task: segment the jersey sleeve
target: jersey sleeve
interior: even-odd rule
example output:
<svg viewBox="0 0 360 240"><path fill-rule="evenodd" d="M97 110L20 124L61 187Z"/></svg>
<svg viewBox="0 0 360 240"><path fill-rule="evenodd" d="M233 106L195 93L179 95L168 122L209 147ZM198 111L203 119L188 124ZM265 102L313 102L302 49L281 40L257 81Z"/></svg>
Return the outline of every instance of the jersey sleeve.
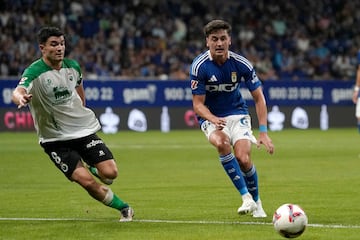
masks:
<svg viewBox="0 0 360 240"><path fill-rule="evenodd" d="M41 60L38 60L31 64L30 66L25 69L18 84L19 87L23 87L24 88L28 91L29 89L32 85L33 80L35 79L41 74L46 71L47 71L46 67L47 66L43 64Z"/></svg>
<svg viewBox="0 0 360 240"><path fill-rule="evenodd" d="M76 60L72 59L65 58L64 61L64 63L66 66L67 67L74 69L77 73L78 78L76 80L76 87L81 85L83 80L83 78L80 65Z"/></svg>
<svg viewBox="0 0 360 240"><path fill-rule="evenodd" d="M194 95L205 95L206 93L205 83L206 75L206 71L204 71L204 58L205 54L203 54L194 59L194 60L191 65L190 70L190 75L189 73L192 93Z"/></svg>
<svg viewBox="0 0 360 240"><path fill-rule="evenodd" d="M256 73L255 69L253 68L248 71L248 72L244 77L246 86L251 92L255 90L262 85L262 84Z"/></svg>

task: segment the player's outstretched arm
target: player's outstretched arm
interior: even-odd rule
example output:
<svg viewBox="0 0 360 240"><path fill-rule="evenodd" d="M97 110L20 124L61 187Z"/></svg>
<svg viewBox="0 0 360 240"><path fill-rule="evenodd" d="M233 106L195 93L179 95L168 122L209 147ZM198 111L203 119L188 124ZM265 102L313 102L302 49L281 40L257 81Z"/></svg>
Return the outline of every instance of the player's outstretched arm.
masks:
<svg viewBox="0 0 360 240"><path fill-rule="evenodd" d="M270 137L268 136L267 131L267 110L265 98L263 94L261 86L251 93L253 97L255 104L257 116L259 124L259 130L260 132L257 144L259 148L261 144L263 144L268 152L273 155L274 150L274 146Z"/></svg>
<svg viewBox="0 0 360 240"><path fill-rule="evenodd" d="M19 107L17 108L21 108L25 106L30 102L32 98L32 94L27 94L26 90L24 88L20 87L16 87L14 91L13 92L12 97L12 101Z"/></svg>
<svg viewBox="0 0 360 240"><path fill-rule="evenodd" d="M268 134L264 132L260 132L260 135L258 139L258 146L259 148L262 143L264 145L268 153L273 154L274 152L274 146L271 139L268 135Z"/></svg>

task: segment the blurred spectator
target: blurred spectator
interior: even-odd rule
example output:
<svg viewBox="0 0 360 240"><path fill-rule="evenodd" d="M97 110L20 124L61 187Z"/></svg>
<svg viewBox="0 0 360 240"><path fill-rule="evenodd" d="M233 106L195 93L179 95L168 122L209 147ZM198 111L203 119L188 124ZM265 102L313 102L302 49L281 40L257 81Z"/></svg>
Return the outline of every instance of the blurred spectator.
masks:
<svg viewBox="0 0 360 240"><path fill-rule="evenodd" d="M156 0L152 1L138 0L125 1L105 0L67 0L61 1L39 0L2 0L0 7L0 73L1 77L12 76L19 77L25 66L40 56L35 39L31 37L42 25L48 24L57 25L67 33L67 54L76 59L84 66L84 77L94 79L99 77L108 78L154 78L188 80L189 65L192 58L207 48L199 35L205 23L214 18L221 18L230 22L233 26L232 49L241 53L251 61L256 68L261 79L295 80L302 78L328 80L328 79L353 80L355 66L353 49L360 48L360 30L353 26L358 26L360 21L359 13L360 2L347 0L292 1L282 0L256 0L248 2L233 0L219 2L204 0Z"/></svg>

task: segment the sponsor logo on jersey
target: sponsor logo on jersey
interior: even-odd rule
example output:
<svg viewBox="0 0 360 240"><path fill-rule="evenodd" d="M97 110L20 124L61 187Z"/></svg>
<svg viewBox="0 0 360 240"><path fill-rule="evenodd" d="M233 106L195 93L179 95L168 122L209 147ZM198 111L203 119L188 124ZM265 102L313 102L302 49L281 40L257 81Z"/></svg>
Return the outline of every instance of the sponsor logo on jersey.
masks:
<svg viewBox="0 0 360 240"><path fill-rule="evenodd" d="M71 96L70 91L65 87L54 87L53 90L56 101L57 100L65 99Z"/></svg>
<svg viewBox="0 0 360 240"><path fill-rule="evenodd" d="M214 76L216 75L212 75L210 79L209 78L208 82L217 82L218 81L216 77Z"/></svg>
<svg viewBox="0 0 360 240"><path fill-rule="evenodd" d="M236 90L238 86L238 83L234 84L226 84L210 85L206 85L206 91L213 92L231 92Z"/></svg>

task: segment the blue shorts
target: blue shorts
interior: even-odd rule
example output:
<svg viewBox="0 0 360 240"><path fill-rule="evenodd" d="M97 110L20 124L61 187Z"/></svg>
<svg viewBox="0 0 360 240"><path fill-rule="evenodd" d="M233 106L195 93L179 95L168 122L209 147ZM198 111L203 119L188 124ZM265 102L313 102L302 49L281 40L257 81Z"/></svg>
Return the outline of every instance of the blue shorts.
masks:
<svg viewBox="0 0 360 240"><path fill-rule="evenodd" d="M103 161L113 159L113 156L111 152L102 140L95 134L93 134L82 138L64 141L60 141L41 143L40 144L58 169L60 169L67 178L70 179L72 174L76 168L77 164L82 160L91 166Z"/></svg>

